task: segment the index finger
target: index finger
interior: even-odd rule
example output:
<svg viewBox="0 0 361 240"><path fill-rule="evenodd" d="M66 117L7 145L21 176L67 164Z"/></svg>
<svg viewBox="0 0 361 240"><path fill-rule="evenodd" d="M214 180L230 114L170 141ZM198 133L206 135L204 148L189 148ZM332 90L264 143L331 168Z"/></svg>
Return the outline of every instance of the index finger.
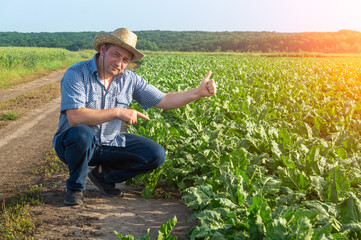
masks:
<svg viewBox="0 0 361 240"><path fill-rule="evenodd" d="M142 113L138 112L137 113L137 117L140 117L144 119L149 120L149 117L146 115Z"/></svg>

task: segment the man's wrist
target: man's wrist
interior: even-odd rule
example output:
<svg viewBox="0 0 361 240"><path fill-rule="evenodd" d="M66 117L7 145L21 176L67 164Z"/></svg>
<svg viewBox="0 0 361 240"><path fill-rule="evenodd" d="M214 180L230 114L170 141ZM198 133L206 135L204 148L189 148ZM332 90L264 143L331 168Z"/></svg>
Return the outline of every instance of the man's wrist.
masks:
<svg viewBox="0 0 361 240"><path fill-rule="evenodd" d="M199 99L203 97L202 92L202 90L200 86L194 89L194 101Z"/></svg>

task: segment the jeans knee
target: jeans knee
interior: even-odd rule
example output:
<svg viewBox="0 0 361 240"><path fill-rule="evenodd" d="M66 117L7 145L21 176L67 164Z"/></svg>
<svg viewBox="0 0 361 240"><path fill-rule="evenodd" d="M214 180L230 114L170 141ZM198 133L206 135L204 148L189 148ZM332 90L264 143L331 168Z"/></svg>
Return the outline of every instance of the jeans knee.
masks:
<svg viewBox="0 0 361 240"><path fill-rule="evenodd" d="M68 134L67 139L69 139L69 143L77 145L79 148L83 149L87 149L92 146L95 142L95 138L93 130L88 126L84 125L78 125L73 127L72 127L69 133Z"/></svg>
<svg viewBox="0 0 361 240"><path fill-rule="evenodd" d="M164 163L166 158L166 154L164 148L160 146L156 149L154 149L154 163L153 161L155 168L159 168Z"/></svg>

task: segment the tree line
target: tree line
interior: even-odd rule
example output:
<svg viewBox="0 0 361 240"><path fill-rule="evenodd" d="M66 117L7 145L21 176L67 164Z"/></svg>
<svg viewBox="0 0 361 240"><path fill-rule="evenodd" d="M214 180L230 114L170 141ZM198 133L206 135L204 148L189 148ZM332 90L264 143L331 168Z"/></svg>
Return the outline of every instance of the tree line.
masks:
<svg viewBox="0 0 361 240"><path fill-rule="evenodd" d="M138 36L137 48L141 50L160 51L188 51L211 52L309 52L332 53L361 53L361 32L348 30L341 30L337 32L315 32L293 33L263 32L216 32L194 31L166 31L154 30L152 31L134 31ZM76 51L82 49L93 49L93 39L100 32L61 32L51 33L47 32L37 33L0 32L0 46L16 46L37 47L64 48L72 51Z"/></svg>

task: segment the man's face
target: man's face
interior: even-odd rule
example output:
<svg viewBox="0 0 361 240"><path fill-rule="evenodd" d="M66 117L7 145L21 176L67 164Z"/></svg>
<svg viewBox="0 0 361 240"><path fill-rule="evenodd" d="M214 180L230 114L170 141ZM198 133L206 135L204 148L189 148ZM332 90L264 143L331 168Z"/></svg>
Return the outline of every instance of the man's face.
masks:
<svg viewBox="0 0 361 240"><path fill-rule="evenodd" d="M116 45L112 45L107 49L106 50L105 45L103 45L101 49L102 50L102 54L104 58L104 70L106 75L112 77L116 75L121 73L127 66L130 62L131 61L132 53L127 50L126 49Z"/></svg>

